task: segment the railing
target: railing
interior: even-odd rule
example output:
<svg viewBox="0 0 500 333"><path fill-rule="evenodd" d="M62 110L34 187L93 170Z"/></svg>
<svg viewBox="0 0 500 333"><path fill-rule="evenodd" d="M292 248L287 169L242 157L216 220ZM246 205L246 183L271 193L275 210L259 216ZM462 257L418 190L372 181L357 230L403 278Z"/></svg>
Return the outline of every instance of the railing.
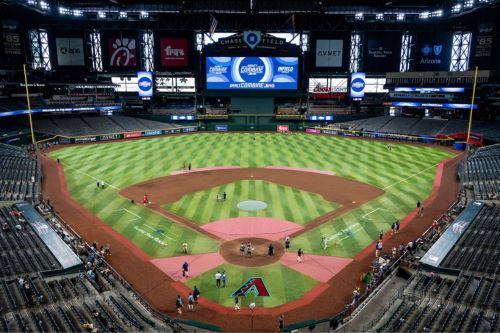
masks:
<svg viewBox="0 0 500 333"><path fill-rule="evenodd" d="M174 332L188 332L188 330L178 324L179 320L171 318L155 309L145 300L139 294L110 264L102 257L102 262L106 268L110 271L114 278L116 280L123 285L126 289L131 291L135 300L136 300L145 307L147 311L151 313L154 317L172 328ZM82 244L84 244L87 250L91 250L91 245L86 242L69 224L51 208L51 212L70 234L77 239ZM220 331L219 327L208 324L200 323L200 327L209 327L213 328L213 331ZM51 207L42 199L40 201L47 207ZM185 324L189 324L189 321L181 321ZM192 325L195 326L199 325Z"/></svg>
<svg viewBox="0 0 500 333"><path fill-rule="evenodd" d="M387 268L384 269L380 277L376 282L372 284L371 288L366 290L357 301L356 303L347 305L345 309L331 317L315 320L309 320L289 325L284 328L282 332L295 332L302 328L308 328L312 333L317 327L319 331L331 331L331 329L343 332L346 326L362 309L371 299L373 294L374 297L384 285L384 282L389 280L386 279L393 276L403 260L408 257L409 251L407 250ZM459 197L447 208L447 213L453 211L460 202ZM420 238L425 239L433 232L433 227L431 226L424 231ZM444 213L436 220L442 223L447 214ZM345 317L349 319L345 323L344 321ZM327 322L330 327L324 327ZM375 323L372 322L372 328Z"/></svg>

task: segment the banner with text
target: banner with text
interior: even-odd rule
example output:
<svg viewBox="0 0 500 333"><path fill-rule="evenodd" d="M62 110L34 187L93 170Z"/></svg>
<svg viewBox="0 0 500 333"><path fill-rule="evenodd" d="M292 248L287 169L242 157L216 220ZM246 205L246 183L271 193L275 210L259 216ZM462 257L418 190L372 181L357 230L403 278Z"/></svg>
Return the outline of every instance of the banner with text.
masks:
<svg viewBox="0 0 500 333"><path fill-rule="evenodd" d="M372 36L368 36L364 64L364 70L368 72L382 72L395 71L399 70L399 62L401 45L401 35L396 33L381 33Z"/></svg>
<svg viewBox="0 0 500 333"><path fill-rule="evenodd" d="M423 33L418 36L416 47L416 58L415 69L425 71L448 71L451 57L451 33Z"/></svg>
<svg viewBox="0 0 500 333"><path fill-rule="evenodd" d="M317 39L316 42L316 67L342 67L344 41L341 39Z"/></svg>
<svg viewBox="0 0 500 333"><path fill-rule="evenodd" d="M473 45L472 56L472 60L473 66L477 66L482 69L490 68L493 62L495 41L495 26L494 22L489 24L482 24L478 26L477 34L476 32L475 37L475 42Z"/></svg>
<svg viewBox="0 0 500 333"><path fill-rule="evenodd" d="M189 63L188 54L189 56L188 39L184 38L160 38L160 52L161 56L160 60L163 67L188 67Z"/></svg>
<svg viewBox="0 0 500 333"><path fill-rule="evenodd" d="M16 31L2 31L0 50L0 58L2 60L1 68L9 67L16 67L21 64L25 61L23 54L23 44L22 35Z"/></svg>
<svg viewBox="0 0 500 333"><path fill-rule="evenodd" d="M59 66L84 66L85 62L83 38L56 38L57 62Z"/></svg>

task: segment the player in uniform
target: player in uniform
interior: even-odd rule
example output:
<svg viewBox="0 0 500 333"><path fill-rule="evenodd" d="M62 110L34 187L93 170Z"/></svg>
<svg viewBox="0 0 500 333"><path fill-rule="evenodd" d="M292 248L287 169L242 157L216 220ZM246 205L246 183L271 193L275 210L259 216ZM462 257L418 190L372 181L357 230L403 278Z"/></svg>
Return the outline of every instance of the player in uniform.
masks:
<svg viewBox="0 0 500 333"><path fill-rule="evenodd" d="M146 193L143 197L143 205L146 206L150 204L149 198L147 194Z"/></svg>

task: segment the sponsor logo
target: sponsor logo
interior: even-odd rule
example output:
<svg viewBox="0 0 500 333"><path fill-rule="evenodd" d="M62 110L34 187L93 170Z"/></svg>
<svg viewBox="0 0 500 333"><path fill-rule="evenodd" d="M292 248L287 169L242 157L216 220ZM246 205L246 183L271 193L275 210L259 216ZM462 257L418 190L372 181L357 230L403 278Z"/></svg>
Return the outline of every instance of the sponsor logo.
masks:
<svg viewBox="0 0 500 333"><path fill-rule="evenodd" d="M139 89L143 91L149 91L152 87L152 80L147 77L143 77L139 79L138 84Z"/></svg>
<svg viewBox="0 0 500 333"><path fill-rule="evenodd" d="M245 43L252 49L254 49L261 41L261 33L257 31L245 31L243 34L243 38Z"/></svg>
<svg viewBox="0 0 500 333"><path fill-rule="evenodd" d="M166 38L160 39L161 59L161 64L166 67L183 67L188 66L188 40L180 38Z"/></svg>
<svg viewBox="0 0 500 333"><path fill-rule="evenodd" d="M318 129L314 129L308 128L306 129L306 133L320 134L321 132L322 131Z"/></svg>
<svg viewBox="0 0 500 333"><path fill-rule="evenodd" d="M215 131L228 131L228 126L226 125L216 125L215 127Z"/></svg>
<svg viewBox="0 0 500 333"><path fill-rule="evenodd" d="M130 133L126 133L124 134L124 138L130 138L141 137L142 135L142 133L140 132L132 132Z"/></svg>
<svg viewBox="0 0 500 333"><path fill-rule="evenodd" d="M70 144L71 142L71 140L70 139L65 137L61 137L60 139L59 137L59 143L64 144Z"/></svg>
<svg viewBox="0 0 500 333"><path fill-rule="evenodd" d="M289 74L287 73L292 73L294 71L294 67L292 66L279 66L278 68L278 72L280 73Z"/></svg>
<svg viewBox="0 0 500 333"><path fill-rule="evenodd" d="M98 139L94 136L90 137L78 137L74 139L75 144L76 143L80 143L93 142L97 140Z"/></svg>
<svg viewBox="0 0 500 333"><path fill-rule="evenodd" d="M167 58L178 57L183 57L185 53L184 54L184 49L175 49L171 47L173 46L168 45L165 49L165 54Z"/></svg>
<svg viewBox="0 0 500 333"><path fill-rule="evenodd" d="M316 67L342 67L343 49L343 40L340 39L336 40L316 40Z"/></svg>
<svg viewBox="0 0 500 333"><path fill-rule="evenodd" d="M220 66L221 65L217 65L209 68L209 72L215 74L226 74L228 69L228 67Z"/></svg>
<svg viewBox="0 0 500 333"><path fill-rule="evenodd" d="M258 297L269 297L270 295L266 287L262 278L256 277L252 277L246 281L239 289L232 293L231 297L245 297L249 295L249 294L253 294Z"/></svg>
<svg viewBox="0 0 500 333"><path fill-rule="evenodd" d="M182 132L193 132L197 131L197 128L193 127L189 127L191 128L184 128L183 127Z"/></svg>
<svg viewBox="0 0 500 333"><path fill-rule="evenodd" d="M148 136L161 135L162 133L162 131L161 130L157 130L155 131L149 131L143 132L143 136Z"/></svg>
<svg viewBox="0 0 500 333"><path fill-rule="evenodd" d="M104 141L109 140L113 140L120 139L120 135L118 134L114 134L110 135L103 135L99 137L99 140Z"/></svg>
<svg viewBox="0 0 500 333"><path fill-rule="evenodd" d="M110 60L110 66L117 66L121 67L126 66L136 66L136 40L133 38L117 38L110 40L110 49L111 53Z"/></svg>
<svg viewBox="0 0 500 333"><path fill-rule="evenodd" d="M264 66L260 66L256 64L247 64L249 65L242 66L240 69L240 73L242 74L246 74L250 76L261 74L264 72Z"/></svg>
<svg viewBox="0 0 500 333"><path fill-rule="evenodd" d="M360 78L357 78L353 80L351 86L352 86L352 90L356 92L362 92L365 86L365 82L364 80Z"/></svg>
<svg viewBox="0 0 500 333"><path fill-rule="evenodd" d="M433 50L435 55L438 56L440 55L443 49L443 46L441 45L434 45Z"/></svg>
<svg viewBox="0 0 500 333"><path fill-rule="evenodd" d="M277 125L277 132L282 132L289 131L289 126L287 125Z"/></svg>

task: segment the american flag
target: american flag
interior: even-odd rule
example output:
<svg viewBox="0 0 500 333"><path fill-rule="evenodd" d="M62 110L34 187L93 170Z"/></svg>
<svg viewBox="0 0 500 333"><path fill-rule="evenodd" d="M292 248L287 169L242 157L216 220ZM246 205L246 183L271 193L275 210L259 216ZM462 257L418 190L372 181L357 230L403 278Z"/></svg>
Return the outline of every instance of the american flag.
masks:
<svg viewBox="0 0 500 333"><path fill-rule="evenodd" d="M215 31L217 27L218 23L217 19L212 15L210 15L211 19L211 23L209 28L209 32L211 35L214 34Z"/></svg>

